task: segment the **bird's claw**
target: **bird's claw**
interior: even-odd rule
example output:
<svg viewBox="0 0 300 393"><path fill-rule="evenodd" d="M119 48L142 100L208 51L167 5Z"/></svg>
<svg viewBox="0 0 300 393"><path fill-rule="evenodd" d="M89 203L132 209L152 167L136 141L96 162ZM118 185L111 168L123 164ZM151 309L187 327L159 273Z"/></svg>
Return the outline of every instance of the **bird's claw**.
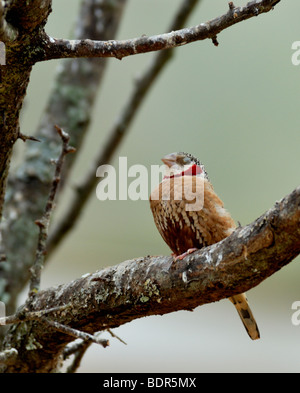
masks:
<svg viewBox="0 0 300 393"><path fill-rule="evenodd" d="M198 250L197 248L191 248L189 249L185 252L179 255L177 255L173 253L172 256L174 260L174 262L178 262L176 261L184 259L187 255L188 255Z"/></svg>

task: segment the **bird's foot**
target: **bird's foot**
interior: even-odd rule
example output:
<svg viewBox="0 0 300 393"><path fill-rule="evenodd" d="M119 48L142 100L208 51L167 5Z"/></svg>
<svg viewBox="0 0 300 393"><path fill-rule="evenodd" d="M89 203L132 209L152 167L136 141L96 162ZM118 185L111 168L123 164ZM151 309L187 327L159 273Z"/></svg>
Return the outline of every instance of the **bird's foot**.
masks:
<svg viewBox="0 0 300 393"><path fill-rule="evenodd" d="M187 255L191 254L199 249L196 248L191 248L189 249L185 252L179 255L174 254L174 253L172 254L174 261L174 262L178 262L176 261L184 259Z"/></svg>

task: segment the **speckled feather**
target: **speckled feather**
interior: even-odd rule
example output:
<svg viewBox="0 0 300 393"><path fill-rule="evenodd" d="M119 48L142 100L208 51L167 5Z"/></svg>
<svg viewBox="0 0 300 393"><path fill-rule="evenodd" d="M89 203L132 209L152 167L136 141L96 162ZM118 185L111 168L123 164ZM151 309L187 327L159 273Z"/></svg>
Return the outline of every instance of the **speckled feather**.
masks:
<svg viewBox="0 0 300 393"><path fill-rule="evenodd" d="M200 249L218 242L230 235L236 228L235 222L224 207L223 203L214 191L203 165L191 155L186 153L176 153L179 155L185 155L191 159L193 163L201 167L204 176L181 176L168 178L162 181L153 191L150 196L150 205L153 215L156 227L164 240L176 256L180 255L184 253L189 249L197 248ZM229 299L235 306L250 338L254 340L260 337L259 331L246 297L244 293L233 296ZM195 191L201 190L202 194L199 199L203 198L203 205L198 209L194 211L190 211L186 208L187 204L195 202ZM202 187L198 185L201 183Z"/></svg>
<svg viewBox="0 0 300 393"><path fill-rule="evenodd" d="M215 243L227 237L236 227L234 221L225 209L221 200L215 193L211 184L207 179L194 176L186 176L168 179L162 182L150 195L150 204L155 223L162 237L169 246L175 255L180 255L190 248L201 248ZM202 209L195 211L186 211L187 200L192 203L193 194L188 195L189 190L196 190L198 182L204 182L204 203ZM173 195L178 195L181 189L185 190L184 198L175 200Z"/></svg>

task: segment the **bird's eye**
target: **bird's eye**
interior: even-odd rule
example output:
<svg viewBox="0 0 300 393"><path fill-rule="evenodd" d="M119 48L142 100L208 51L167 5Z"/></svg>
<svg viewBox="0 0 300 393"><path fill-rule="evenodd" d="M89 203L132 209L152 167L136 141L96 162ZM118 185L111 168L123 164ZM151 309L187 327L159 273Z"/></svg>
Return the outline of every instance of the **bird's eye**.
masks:
<svg viewBox="0 0 300 393"><path fill-rule="evenodd" d="M184 156L182 160L184 165L186 165L190 164L190 158L185 156L185 158Z"/></svg>

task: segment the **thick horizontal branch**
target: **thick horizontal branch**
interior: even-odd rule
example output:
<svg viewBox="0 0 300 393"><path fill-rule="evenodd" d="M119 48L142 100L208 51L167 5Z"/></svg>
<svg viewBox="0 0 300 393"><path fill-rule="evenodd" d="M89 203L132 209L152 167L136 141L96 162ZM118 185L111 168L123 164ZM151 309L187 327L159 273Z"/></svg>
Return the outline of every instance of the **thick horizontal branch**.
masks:
<svg viewBox="0 0 300 393"><path fill-rule="evenodd" d="M65 307L62 311L55 312L52 316L57 322L89 333L119 326L138 318L151 315L164 314L183 309L191 310L200 305L220 300L251 289L294 259L300 252L300 186L253 222L245 227L240 227L231 235L219 243L198 251L177 262L168 256L144 257L128 261L85 276L68 284L38 292L30 307L31 312L42 310L52 307ZM58 359L58 354L72 338L57 331L45 331L43 324L36 321L26 321L13 327L13 334L6 337L6 348L16 348L19 355L13 367L8 365L8 371L16 371L27 365L31 371L43 364L45 369L38 371L48 371ZM30 351L21 350L33 342L36 346Z"/></svg>
<svg viewBox="0 0 300 393"><path fill-rule="evenodd" d="M126 40L95 41L90 39L76 40L57 39L47 36L44 37L42 45L43 50L38 55L37 61L62 58L95 57L114 57L120 59L127 56L155 51L171 48L188 44L199 40L210 39L216 44L216 36L223 30L233 25L242 21L269 11L281 0L257 0L248 2L246 6L242 7L234 7L231 3L226 14L196 26L149 37L145 36L138 38Z"/></svg>

